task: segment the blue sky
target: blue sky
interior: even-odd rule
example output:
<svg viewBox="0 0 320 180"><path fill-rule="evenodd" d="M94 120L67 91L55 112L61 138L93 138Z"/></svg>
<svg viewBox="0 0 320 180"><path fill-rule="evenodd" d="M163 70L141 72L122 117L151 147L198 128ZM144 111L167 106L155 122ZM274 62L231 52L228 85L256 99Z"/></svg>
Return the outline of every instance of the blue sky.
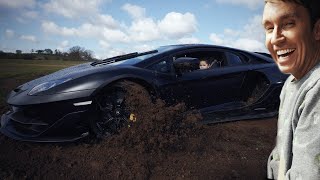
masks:
<svg viewBox="0 0 320 180"><path fill-rule="evenodd" d="M58 0L0 0L0 50L7 52L15 52L18 48L24 52L31 52L31 50L45 49L49 48L53 50L57 49L66 53L72 46L80 46L93 51L95 58L104 58L130 52L149 50L163 45L185 43L198 43L222 45L254 51L266 51L264 44L264 33L261 23L261 18L264 0L203 0L199 1L191 0L164 0L160 1L142 0Z"/></svg>

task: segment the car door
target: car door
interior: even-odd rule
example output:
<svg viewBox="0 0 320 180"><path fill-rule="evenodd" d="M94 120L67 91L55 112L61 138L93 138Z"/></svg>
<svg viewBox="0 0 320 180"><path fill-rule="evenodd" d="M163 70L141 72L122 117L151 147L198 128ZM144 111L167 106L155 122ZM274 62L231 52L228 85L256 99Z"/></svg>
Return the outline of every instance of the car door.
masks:
<svg viewBox="0 0 320 180"><path fill-rule="evenodd" d="M183 102L189 107L200 107L196 104L201 104L204 98L197 98L198 95L192 95L193 92L198 90L195 85L197 84L199 79L205 75L203 71L195 71L187 73L182 74L178 74L173 67L173 59L175 59L175 56L167 56L156 62L146 68L154 72L153 80L153 84L157 90L157 94L161 97L161 99L165 100L167 104L174 104Z"/></svg>
<svg viewBox="0 0 320 180"><path fill-rule="evenodd" d="M232 67L226 66L228 67L224 67L213 69L209 69L203 77L202 79L203 85L202 85L206 91L205 94L207 95L203 99L202 107L208 107L228 103L239 101L241 96L241 88L246 72L247 71L243 71L243 68L239 66Z"/></svg>
<svg viewBox="0 0 320 180"><path fill-rule="evenodd" d="M157 92L167 103L172 104L180 102L185 102L188 107L201 108L205 108L218 105L237 101L240 99L241 89L245 74L249 70L247 66L243 65L239 57L229 52L224 52L223 50L215 49L195 49L176 53L160 60L159 60L147 68L154 72L154 84L159 92ZM177 74L177 70L173 69L172 61L179 57L184 57L187 56L198 58L202 58L205 56L209 56L220 60L220 66L204 70L196 70L181 74Z"/></svg>
<svg viewBox="0 0 320 180"><path fill-rule="evenodd" d="M184 99L189 105L199 109L239 101L241 93L241 87L246 73L248 69L241 64L240 58L238 63L233 59L238 57L230 52L219 49L213 48L215 49L203 49L195 50L186 54L188 56L199 58L204 58L203 56L213 57L219 60L220 65L209 69L192 71L192 72L183 74L177 77L177 84L182 87L185 91L185 97Z"/></svg>
<svg viewBox="0 0 320 180"><path fill-rule="evenodd" d="M153 85L157 92L156 93L161 99L165 100L166 103L170 105L178 103L183 101L183 99L185 96L185 92L183 87L178 85L176 75L173 68L172 62L172 58L167 56L148 66L147 69L151 70L153 73Z"/></svg>

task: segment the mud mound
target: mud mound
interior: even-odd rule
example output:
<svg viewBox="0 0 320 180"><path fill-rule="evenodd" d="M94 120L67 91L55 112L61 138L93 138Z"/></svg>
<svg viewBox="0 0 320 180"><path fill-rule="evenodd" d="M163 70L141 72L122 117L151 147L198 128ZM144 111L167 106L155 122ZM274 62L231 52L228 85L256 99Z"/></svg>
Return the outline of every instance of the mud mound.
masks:
<svg viewBox="0 0 320 180"><path fill-rule="evenodd" d="M207 126L202 126L197 123L202 117L198 112L187 112L184 104L178 104L167 108L162 101L153 98L140 86L130 83L126 100L128 111L136 116L136 121L131 121L117 134L98 143L79 142L66 144L50 144L30 143L15 141L0 134L0 179L133 179L258 179L266 179L266 163L268 155L273 147L276 134L276 119L255 120L218 124ZM0 110L4 113L6 107L0 103Z"/></svg>
<svg viewBox="0 0 320 180"><path fill-rule="evenodd" d="M127 148L132 148L136 149L141 153L146 153L173 152L184 150L185 142L187 138L198 132L201 127L197 122L202 119L201 114L195 111L193 112L188 112L183 102L174 106L167 107L163 101L159 99L152 99L149 93L141 86L135 83L129 82L125 82L127 89L126 105L129 111L137 118L130 121L127 127L123 128L120 134L111 138L108 143L118 146L123 146Z"/></svg>

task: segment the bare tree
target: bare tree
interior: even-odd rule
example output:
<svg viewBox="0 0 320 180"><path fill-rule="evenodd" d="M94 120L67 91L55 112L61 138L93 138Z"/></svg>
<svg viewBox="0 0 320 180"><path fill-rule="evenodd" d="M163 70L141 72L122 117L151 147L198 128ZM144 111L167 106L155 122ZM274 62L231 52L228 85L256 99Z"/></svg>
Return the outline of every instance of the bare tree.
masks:
<svg viewBox="0 0 320 180"><path fill-rule="evenodd" d="M78 46L74 46L69 49L69 58L72 60L82 60L89 61L93 60L93 52L89 50L85 50L85 48Z"/></svg>
<svg viewBox="0 0 320 180"><path fill-rule="evenodd" d="M93 52L90 50L85 50L83 53L83 59L87 61L89 61L93 60Z"/></svg>
<svg viewBox="0 0 320 180"><path fill-rule="evenodd" d="M61 55L62 53L60 50L56 49L55 50L54 54L57 55Z"/></svg>
<svg viewBox="0 0 320 180"><path fill-rule="evenodd" d="M53 51L50 49L45 49L44 52L46 54L53 54Z"/></svg>
<svg viewBox="0 0 320 180"><path fill-rule="evenodd" d="M69 58L72 60L81 60L81 52L85 51L83 50L84 49L79 46L74 46L70 48L69 51Z"/></svg>
<svg viewBox="0 0 320 180"><path fill-rule="evenodd" d="M42 50L37 50L35 51L39 54L43 54L44 51Z"/></svg>

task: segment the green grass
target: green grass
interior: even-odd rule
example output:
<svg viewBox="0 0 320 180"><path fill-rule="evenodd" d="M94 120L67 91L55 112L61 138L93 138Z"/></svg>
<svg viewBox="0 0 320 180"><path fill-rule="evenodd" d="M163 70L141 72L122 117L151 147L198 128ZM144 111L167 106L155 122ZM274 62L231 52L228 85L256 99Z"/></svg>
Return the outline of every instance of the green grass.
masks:
<svg viewBox="0 0 320 180"><path fill-rule="evenodd" d="M67 67L82 63L85 63L82 61L73 61L51 60L13 60L9 59L11 60L0 60L0 80L2 79L15 78L20 78L24 79L30 77L45 75L56 71Z"/></svg>
<svg viewBox="0 0 320 180"><path fill-rule="evenodd" d="M82 63L86 63L83 61L73 61L51 60L15 60L9 59L5 60L1 59L0 62L0 106L3 106L6 97L9 92L14 88L28 81L36 78L42 76L46 75L64 68L68 67Z"/></svg>

